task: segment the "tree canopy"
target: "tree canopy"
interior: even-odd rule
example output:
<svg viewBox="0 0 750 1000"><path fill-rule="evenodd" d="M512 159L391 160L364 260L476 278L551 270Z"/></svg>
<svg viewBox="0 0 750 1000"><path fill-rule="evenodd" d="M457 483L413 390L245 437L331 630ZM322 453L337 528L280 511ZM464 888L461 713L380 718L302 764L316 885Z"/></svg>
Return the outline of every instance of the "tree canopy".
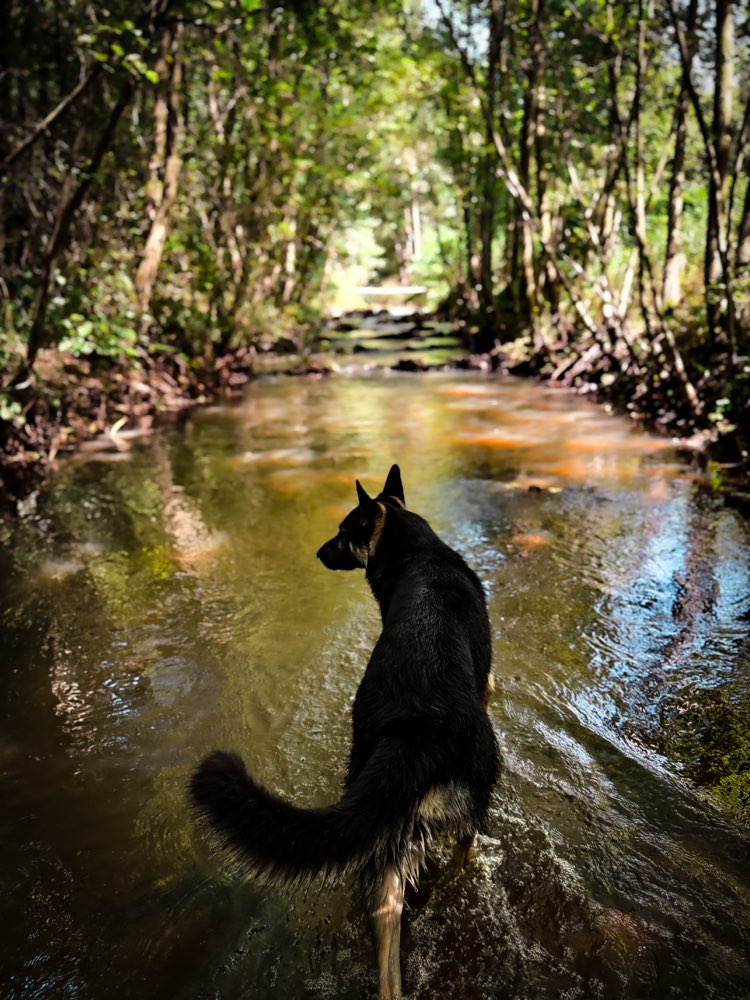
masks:
<svg viewBox="0 0 750 1000"><path fill-rule="evenodd" d="M434 303L462 319L474 350L496 351L550 378L585 379L671 421L723 434L745 456L750 390L750 12L735 2L624 0L481 0L296 1L286 0L113 0L106 5L62 0L8 0L0 14L0 233L2 314L3 414L13 414L14 394L44 350L145 362L157 351L179 352L187 358L213 357L315 317L353 277L426 282Z"/></svg>

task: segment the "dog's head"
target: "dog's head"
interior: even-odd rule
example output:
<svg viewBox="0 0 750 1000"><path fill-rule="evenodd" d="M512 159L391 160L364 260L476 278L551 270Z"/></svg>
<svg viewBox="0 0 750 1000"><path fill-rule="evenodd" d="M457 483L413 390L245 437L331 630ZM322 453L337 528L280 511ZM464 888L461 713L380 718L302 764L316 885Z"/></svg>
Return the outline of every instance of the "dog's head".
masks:
<svg viewBox="0 0 750 1000"><path fill-rule="evenodd" d="M334 570L349 570L367 567L368 562L374 555L383 529L388 505L401 507L405 506L404 494L399 467L392 465L381 493L375 498L370 498L357 480L356 485L358 504L342 521L337 534L318 549L317 556L327 568Z"/></svg>

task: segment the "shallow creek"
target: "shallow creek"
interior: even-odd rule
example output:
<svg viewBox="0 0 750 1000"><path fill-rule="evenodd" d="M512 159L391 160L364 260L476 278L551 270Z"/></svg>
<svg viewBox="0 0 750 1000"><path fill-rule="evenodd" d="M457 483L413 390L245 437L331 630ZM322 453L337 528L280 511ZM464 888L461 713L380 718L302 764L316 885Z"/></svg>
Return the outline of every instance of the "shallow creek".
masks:
<svg viewBox="0 0 750 1000"><path fill-rule="evenodd" d="M259 379L240 402L193 411L179 425L107 452L85 451L66 463L45 493L0 543L0 876L0 994L6 998L366 998L375 987L368 928L356 894L341 888L293 897L234 880L212 863L193 827L184 792L190 767L212 747L237 748L260 780L301 804L319 804L337 799L348 751L350 704L380 626L376 607L361 573L328 573L314 556L354 501L354 479L377 491L392 461L401 464L407 502L475 567L487 589L494 635L497 690L490 709L505 759L488 833L471 868L457 878L447 870L447 848L411 900L403 934L405 989L413 998L726 998L750 996L750 837L743 819L742 755L750 749L750 531L670 447L587 402L520 381L456 372Z"/></svg>

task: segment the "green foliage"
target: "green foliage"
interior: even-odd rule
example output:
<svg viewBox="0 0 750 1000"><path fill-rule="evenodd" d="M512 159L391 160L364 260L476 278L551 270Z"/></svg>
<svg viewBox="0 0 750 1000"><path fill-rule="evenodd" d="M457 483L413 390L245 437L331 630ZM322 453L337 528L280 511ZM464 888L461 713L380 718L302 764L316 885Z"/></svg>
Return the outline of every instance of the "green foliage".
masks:
<svg viewBox="0 0 750 1000"><path fill-rule="evenodd" d="M12 398L5 392L0 392L0 421L8 422L12 424L16 427L22 427L24 422L23 409L21 403Z"/></svg>
<svg viewBox="0 0 750 1000"><path fill-rule="evenodd" d="M699 385L702 425L719 433L738 426L748 399L746 372L727 353L747 357L750 286L737 265L736 239L747 192L738 120L730 128L732 175L727 177L730 282L705 284L704 259L711 193L708 160L693 108L687 107L681 228L682 300L663 311L659 303L670 217L670 186L681 72L669 15L656 7L641 25L633 5L601 2L502 5L502 27L489 20L490 6L452 0L442 8L409 0L374 3L234 0L226 4L189 0L83 5L70 0L10 0L0 43L3 155L13 150L54 107L66 106L11 165L3 205L3 274L12 308L0 345L7 357L31 335L75 353L117 357L158 342L200 358L241 343L313 306L323 308L352 281L403 280L431 285L432 302L450 292L484 323L489 346L496 336L545 355L555 341L579 357L591 346L592 330L601 331L617 361L607 363L607 378L627 360L626 383L654 396L656 386L670 409L685 415L685 386L676 376L676 349L685 352L687 376ZM696 72L705 75L702 111L711 118L712 11L697 38ZM148 240L161 227L153 285L137 288L137 275ZM737 94L748 79L748 50L741 33L734 57ZM735 298L736 330L728 328L727 292ZM645 205L642 240L637 236L638 199ZM519 181L532 207L531 216L517 193ZM66 107L81 80L90 84Z"/></svg>
<svg viewBox="0 0 750 1000"><path fill-rule="evenodd" d="M714 805L745 823L750 823L750 698L743 692L734 692L732 681L718 688L687 685L681 695L662 714L664 749L670 756L682 763L685 773Z"/></svg>
<svg viewBox="0 0 750 1000"><path fill-rule="evenodd" d="M77 357L95 355L101 358L136 358L137 352L136 314L132 282L117 256L98 262L88 254L79 266L57 274L55 284L55 293L51 296L48 312L48 322L59 350L72 354Z"/></svg>
<svg viewBox="0 0 750 1000"><path fill-rule="evenodd" d="M95 354L105 357L137 356L136 345L137 335L135 330L121 324L98 320L94 317L85 318L81 313L72 313L62 320L60 325L65 332L58 344L60 350L78 356Z"/></svg>
<svg viewBox="0 0 750 1000"><path fill-rule="evenodd" d="M732 773L720 779L712 791L712 798L721 809L747 825L750 825L750 770L746 769L738 773Z"/></svg>

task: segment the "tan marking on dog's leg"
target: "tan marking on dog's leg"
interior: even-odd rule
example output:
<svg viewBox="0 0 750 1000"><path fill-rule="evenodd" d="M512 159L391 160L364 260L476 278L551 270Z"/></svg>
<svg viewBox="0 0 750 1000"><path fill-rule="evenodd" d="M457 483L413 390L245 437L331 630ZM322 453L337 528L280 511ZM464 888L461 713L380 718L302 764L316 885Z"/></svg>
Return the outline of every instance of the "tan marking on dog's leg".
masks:
<svg viewBox="0 0 750 1000"><path fill-rule="evenodd" d="M379 979L378 1000L396 1000L401 997L400 949L400 932L404 898L404 881L395 867L391 866L386 871L380 883L376 885L370 897L370 915L372 923Z"/></svg>
<svg viewBox="0 0 750 1000"><path fill-rule="evenodd" d="M494 675L490 672L488 675L484 698L484 706L486 710L495 691L496 685Z"/></svg>
<svg viewBox="0 0 750 1000"><path fill-rule="evenodd" d="M456 869L460 871L469 863L476 853L476 832L459 839L454 846L453 859Z"/></svg>

